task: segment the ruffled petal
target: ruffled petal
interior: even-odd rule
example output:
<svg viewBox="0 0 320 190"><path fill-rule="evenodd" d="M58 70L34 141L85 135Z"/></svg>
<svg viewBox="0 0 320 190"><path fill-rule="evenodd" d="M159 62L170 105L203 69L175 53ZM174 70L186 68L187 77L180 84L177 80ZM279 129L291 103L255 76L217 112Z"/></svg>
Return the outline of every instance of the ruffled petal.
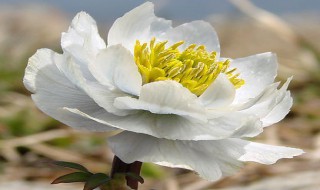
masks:
<svg viewBox="0 0 320 190"><path fill-rule="evenodd" d="M112 26L109 31L108 38L108 45L112 45L121 44L129 50L133 52L134 43L138 40L142 42L148 42L152 37L156 37L171 28L171 21L166 20L162 18L156 17L154 13L154 6L152 2L147 2L143 4L130 11L123 16L117 19Z"/></svg>
<svg viewBox="0 0 320 190"><path fill-rule="evenodd" d="M106 48L106 44L100 36L98 32L97 26L95 20L91 16L84 12L79 12L74 18L68 30L68 32L62 33L61 40L61 45L65 55L69 55L68 54L72 56L74 61L79 67L84 77L88 80L95 81L95 79L92 75L88 69L88 65L91 61L95 59L95 57L100 50Z"/></svg>
<svg viewBox="0 0 320 190"><path fill-rule="evenodd" d="M304 152L298 149L265 145L237 139L228 139L212 141L176 141L156 138L146 135L127 132L123 132L108 139L109 144L114 153L122 160L127 163L131 163L135 161L147 162L151 162L171 167L176 167L194 170L203 178L208 180L215 181L219 179L223 176L230 175L237 171L242 165L242 161L253 161L265 164L270 164L281 158L290 158L301 154Z"/></svg>
<svg viewBox="0 0 320 190"><path fill-rule="evenodd" d="M91 114L95 113L101 109L95 102L80 89L78 88L64 76L56 66L57 63L66 64L63 56L47 49L41 49L36 52L29 60L25 73L24 80L24 84L28 90L32 92L32 99L40 110L54 118L72 127L85 129L95 131L103 131L116 130L113 128L105 125L69 112L65 112L62 108L66 106L74 107Z"/></svg>
<svg viewBox="0 0 320 190"><path fill-rule="evenodd" d="M168 40L168 45L173 44L177 42L184 41L185 43L179 47L181 48L179 49L186 49L190 44L204 45L208 51L216 51L219 58L220 48L220 46L218 37L214 29L209 23L202 21L194 21L192 22L183 24L167 31L166 33L159 37L159 39L164 40Z"/></svg>
<svg viewBox="0 0 320 190"><path fill-rule="evenodd" d="M181 85L181 84L171 80L167 80L165 81L161 81L149 83L144 85L141 90L140 94L139 99L128 97L122 97L116 98L114 104L118 109L133 110L144 110L149 111L156 114L173 114L198 119L202 121L206 121L205 110L198 101L197 96L192 93L187 89Z"/></svg>
<svg viewBox="0 0 320 190"><path fill-rule="evenodd" d="M263 126L268 126L277 122L284 118L288 113L292 105L292 99L289 91L287 91L288 86L292 78L289 78L283 85L279 90L277 89L278 83L272 84L267 88L257 97L252 99L248 102L243 105L247 105L242 108L241 113L252 114L260 117L263 123Z"/></svg>
<svg viewBox="0 0 320 190"><path fill-rule="evenodd" d="M239 103L248 101L248 99L253 98L259 94L268 86L272 84L277 74L277 65L278 67L277 59L275 54L268 52L270 53L264 53L251 56L243 58L237 59L232 60L230 65L231 69L236 68L236 72L240 74L239 77L245 81L245 84L238 89L237 89L234 103Z"/></svg>
<svg viewBox="0 0 320 190"><path fill-rule="evenodd" d="M230 105L233 102L235 95L236 90L232 83L231 83L225 74L220 74L217 78L208 88L199 98L199 99L204 106L208 109L215 109Z"/></svg>
<svg viewBox="0 0 320 190"><path fill-rule="evenodd" d="M289 112L293 104L293 100L289 91L287 91L285 97L270 111L268 115L261 119L264 125L265 126L269 126L282 120Z"/></svg>
<svg viewBox="0 0 320 190"><path fill-rule="evenodd" d="M138 68L134 61L132 54L121 45L114 45L116 46L111 46L106 49L101 51L97 56L96 60L89 65L89 69L93 75L101 84L105 85L111 89L116 87L124 92L134 95L138 96L140 94L140 90L142 85L142 79L140 73L138 72Z"/></svg>

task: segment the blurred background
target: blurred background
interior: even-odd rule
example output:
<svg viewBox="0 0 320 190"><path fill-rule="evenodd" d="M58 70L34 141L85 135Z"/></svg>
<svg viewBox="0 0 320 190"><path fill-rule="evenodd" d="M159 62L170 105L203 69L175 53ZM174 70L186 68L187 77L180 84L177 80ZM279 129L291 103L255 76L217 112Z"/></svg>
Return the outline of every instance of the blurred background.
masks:
<svg viewBox="0 0 320 190"><path fill-rule="evenodd" d="M316 0L267 0L255 0L250 2L245 0L163 0L154 2L157 15L172 20L175 25L200 19L210 22L216 29L221 42L222 56L236 58L268 51L276 52L280 64L278 74L281 81L293 75L294 79L290 86L294 99L294 106L288 116L281 122L270 128L254 140L271 144L303 148L307 154L296 158L282 160L271 166L249 163L238 173L214 183L200 179L195 173L184 170L167 168L144 163L142 174L146 181L139 189L192 190L217 189L222 190L320 190L320 181L316 179L320 176L320 18L320 1ZM145 1L139 0L83 0L71 1L57 0L53 1L37 0L0 0L0 190L76 190L81 189L81 184L50 185L50 181L60 175L71 172L48 164L52 160L61 160L81 163L96 172L109 172L113 156L104 139L112 134L105 133L88 133L75 131L40 112L34 105L27 90L23 87L22 80L28 58L39 48L50 48L61 53L60 38L61 32L66 31L71 19L77 12L84 10L96 19L102 36L106 39L107 33L114 20Z"/></svg>

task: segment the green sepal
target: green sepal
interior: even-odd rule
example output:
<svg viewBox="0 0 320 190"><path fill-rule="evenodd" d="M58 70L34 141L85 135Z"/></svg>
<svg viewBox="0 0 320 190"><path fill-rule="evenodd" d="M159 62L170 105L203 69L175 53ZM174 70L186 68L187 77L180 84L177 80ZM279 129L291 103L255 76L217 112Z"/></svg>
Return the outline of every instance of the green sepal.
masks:
<svg viewBox="0 0 320 190"><path fill-rule="evenodd" d="M92 174L92 173L88 171L88 169L81 165L76 163L71 162L59 161L54 161L53 164L59 166L67 168L69 168L81 171L83 172Z"/></svg>
<svg viewBox="0 0 320 190"><path fill-rule="evenodd" d="M89 178L85 184L84 189L82 190L92 190L96 188L109 182L112 179L109 176L103 173L98 173L94 174Z"/></svg>
<svg viewBox="0 0 320 190"><path fill-rule="evenodd" d="M81 182L85 182L89 179L92 174L81 172L76 172L68 174L67 174L59 177L55 179L52 183L53 184L66 183Z"/></svg>

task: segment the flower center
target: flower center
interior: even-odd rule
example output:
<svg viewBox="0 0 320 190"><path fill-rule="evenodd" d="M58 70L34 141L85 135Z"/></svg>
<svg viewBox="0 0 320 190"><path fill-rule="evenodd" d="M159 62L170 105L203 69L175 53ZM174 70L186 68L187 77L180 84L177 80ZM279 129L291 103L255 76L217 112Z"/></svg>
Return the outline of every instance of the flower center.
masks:
<svg viewBox="0 0 320 190"><path fill-rule="evenodd" d="M238 78L239 74L235 74L235 69L229 70L230 60L222 61L217 61L216 58L217 52L207 52L204 45L197 46L196 44L192 44L184 50L182 52L177 48L185 42L183 41L178 42L166 48L167 41L157 42L154 37L149 44L145 43L141 44L139 40L137 40L134 48L134 58L142 78L144 84L156 81L167 80L173 80L179 82L193 93L199 97L217 77L221 72L227 75L231 83L237 88L241 87L244 83L243 79Z"/></svg>

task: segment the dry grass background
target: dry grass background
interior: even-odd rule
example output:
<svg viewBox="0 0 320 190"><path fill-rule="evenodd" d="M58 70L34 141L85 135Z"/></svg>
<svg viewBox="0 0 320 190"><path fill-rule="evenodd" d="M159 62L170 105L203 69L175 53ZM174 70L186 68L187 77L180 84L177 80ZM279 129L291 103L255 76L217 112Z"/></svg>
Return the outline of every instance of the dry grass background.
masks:
<svg viewBox="0 0 320 190"><path fill-rule="evenodd" d="M290 87L293 93L294 105L289 115L281 122L270 128L254 140L271 144L292 146L302 148L306 151L305 155L289 160L282 160L272 166L266 166L253 163L249 163L238 173L214 183L202 180L195 174L184 170L163 168L150 164L144 165L143 172L146 182L140 189L193 190L211 189L230 190L240 190L244 189L255 190L315 190L320 189L320 183L317 179L320 174L320 35L320 21L312 17L298 15L285 21L263 10L248 4L243 7L237 5L244 13L242 17L236 19L231 17L216 17L208 18L216 29L221 41L222 55L228 57L242 57L261 52L270 51L277 53L280 62L279 73L279 80L283 80L289 76L294 75L294 79ZM0 14L0 190L8 189L33 190L47 189L72 190L81 189L80 185L48 185L54 177L69 172L52 166L47 163L51 160L61 160L81 163L96 172L108 172L113 157L104 139L113 134L107 133L90 133L75 131L60 123L48 117L36 109L28 93L23 87L22 82L23 73L29 57L39 48L45 47L61 51L59 45L60 33L66 30L69 22L61 13L50 8L36 7L27 7L17 10L7 7L1 7Z"/></svg>

